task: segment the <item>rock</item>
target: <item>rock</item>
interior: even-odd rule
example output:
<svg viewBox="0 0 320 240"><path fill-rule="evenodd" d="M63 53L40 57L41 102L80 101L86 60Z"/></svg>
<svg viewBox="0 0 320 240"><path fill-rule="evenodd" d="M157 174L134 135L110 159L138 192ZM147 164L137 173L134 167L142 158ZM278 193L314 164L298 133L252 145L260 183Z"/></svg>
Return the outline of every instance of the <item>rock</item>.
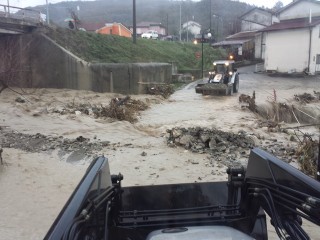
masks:
<svg viewBox="0 0 320 240"><path fill-rule="evenodd" d="M195 149L199 149L197 150L204 149L206 147L204 143L199 143L195 145Z"/></svg>
<svg viewBox="0 0 320 240"><path fill-rule="evenodd" d="M81 142L87 141L89 139L82 137L84 136L80 136L76 138L76 141Z"/></svg>
<svg viewBox="0 0 320 240"><path fill-rule="evenodd" d="M209 148L211 149L215 149L216 145L216 143L215 139L211 139L209 143Z"/></svg>
<svg viewBox="0 0 320 240"><path fill-rule="evenodd" d="M257 136L253 135L251 137L250 135L250 140L252 140L252 142L254 145L255 146L259 146L260 144L259 138Z"/></svg>
<svg viewBox="0 0 320 240"><path fill-rule="evenodd" d="M226 151L227 147L224 145L222 146L221 146L218 148L220 152L222 152Z"/></svg>
<svg viewBox="0 0 320 240"><path fill-rule="evenodd" d="M223 138L218 135L215 135L214 138L217 144L218 143L223 142Z"/></svg>
<svg viewBox="0 0 320 240"><path fill-rule="evenodd" d="M79 116L80 114L81 116L81 111L75 111L75 115Z"/></svg>
<svg viewBox="0 0 320 240"><path fill-rule="evenodd" d="M21 103L25 103L25 99L21 98L23 97L18 97L14 100L17 102Z"/></svg>
<svg viewBox="0 0 320 240"><path fill-rule="evenodd" d="M210 139L210 138L209 134L202 134L200 135L200 139L203 143L207 143Z"/></svg>
<svg viewBox="0 0 320 240"><path fill-rule="evenodd" d="M141 156L147 156L147 153L143 151L141 154Z"/></svg>
<svg viewBox="0 0 320 240"><path fill-rule="evenodd" d="M199 164L199 161L193 160L190 161L192 165L193 163L194 165Z"/></svg>
<svg viewBox="0 0 320 240"><path fill-rule="evenodd" d="M179 143L184 146L191 143L193 140L194 142L194 137L190 135L184 135L179 139Z"/></svg>
<svg viewBox="0 0 320 240"><path fill-rule="evenodd" d="M173 129L171 133L172 133L172 137L175 138L177 138L181 136L182 134L182 130L178 129Z"/></svg>

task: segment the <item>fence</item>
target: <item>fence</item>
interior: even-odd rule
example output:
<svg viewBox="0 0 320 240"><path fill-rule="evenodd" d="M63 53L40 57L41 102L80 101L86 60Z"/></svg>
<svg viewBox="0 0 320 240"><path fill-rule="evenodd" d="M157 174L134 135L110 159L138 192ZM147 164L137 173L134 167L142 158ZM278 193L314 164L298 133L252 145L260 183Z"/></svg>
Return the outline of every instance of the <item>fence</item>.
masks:
<svg viewBox="0 0 320 240"><path fill-rule="evenodd" d="M7 5L4 5L0 4L0 17L10 18L15 19L36 23L44 22L45 20L44 14L40 14L42 13L39 11L34 10L25 8L21 8Z"/></svg>

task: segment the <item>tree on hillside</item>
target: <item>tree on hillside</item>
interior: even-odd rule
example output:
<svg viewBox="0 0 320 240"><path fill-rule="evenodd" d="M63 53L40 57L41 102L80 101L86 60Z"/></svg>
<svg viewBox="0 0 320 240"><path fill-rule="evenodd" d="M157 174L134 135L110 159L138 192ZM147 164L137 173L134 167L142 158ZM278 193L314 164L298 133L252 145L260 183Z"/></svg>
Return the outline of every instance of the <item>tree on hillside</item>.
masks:
<svg viewBox="0 0 320 240"><path fill-rule="evenodd" d="M272 9L273 11L277 11L281 9L284 5L282 1L277 1L273 7Z"/></svg>
<svg viewBox="0 0 320 240"><path fill-rule="evenodd" d="M226 0L206 0L196 1L186 0L188 1L156 0L139 0L137 3L137 22L161 22L169 30L169 34L179 34L180 26L180 3L181 5L181 19L182 23L192 19L197 22L206 30L211 28L211 31L216 31L216 19L210 15L217 15L221 16L223 22L219 25L221 36L229 35L229 28L231 31L236 28L228 27L229 23L233 23L243 14L252 8L252 6L242 2ZM132 26L132 0L107 0L105 1L83 1L80 3L76 1L61 2L53 5L50 12L51 18L54 22L64 27L66 26L65 19L70 17L67 11L61 11L61 9L76 9L77 5L81 5L81 9L80 13L82 22L93 23L120 22L127 26ZM222 30L222 25L227 27ZM234 24L233 26L238 26Z"/></svg>

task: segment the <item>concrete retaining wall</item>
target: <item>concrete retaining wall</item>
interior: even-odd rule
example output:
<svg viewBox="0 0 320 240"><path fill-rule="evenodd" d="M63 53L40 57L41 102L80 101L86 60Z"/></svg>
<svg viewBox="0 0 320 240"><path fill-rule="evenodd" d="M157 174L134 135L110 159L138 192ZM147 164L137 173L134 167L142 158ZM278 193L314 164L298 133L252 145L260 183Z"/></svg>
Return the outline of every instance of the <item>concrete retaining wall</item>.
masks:
<svg viewBox="0 0 320 240"><path fill-rule="evenodd" d="M81 90L90 90L100 92L114 92L126 94L140 94L146 92L146 86L150 84L170 83L172 79L172 65L165 63L139 63L129 64L89 63L79 58L64 48L60 46L51 39L44 35L38 33L36 34L29 34L18 36L10 36L11 41L20 42L26 49L20 58L23 59L24 65L28 65L29 71L20 74L21 80L18 86L25 86L41 88L65 88ZM0 37L0 46L2 41ZM0 59L0 63L4 60Z"/></svg>

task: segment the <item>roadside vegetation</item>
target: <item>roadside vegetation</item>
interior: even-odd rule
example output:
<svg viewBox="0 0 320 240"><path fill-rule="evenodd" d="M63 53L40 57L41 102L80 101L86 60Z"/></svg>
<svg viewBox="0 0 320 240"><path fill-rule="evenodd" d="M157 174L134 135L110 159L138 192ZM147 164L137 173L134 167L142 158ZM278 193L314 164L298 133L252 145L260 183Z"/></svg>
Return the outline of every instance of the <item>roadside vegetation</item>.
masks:
<svg viewBox="0 0 320 240"><path fill-rule="evenodd" d="M53 39L59 44L83 59L90 62L113 63L124 63L147 62L161 62L170 63L175 62L177 65L179 70L201 69L201 57L196 59L196 53L201 53L201 44L196 45L192 43L165 41L144 39L138 38L136 44L133 44L132 39L111 35L103 35L94 33L90 33L82 31L75 31L64 28L49 28L46 34ZM210 48L209 43L204 43L204 68L208 70L214 60L223 58L226 56L224 51Z"/></svg>

